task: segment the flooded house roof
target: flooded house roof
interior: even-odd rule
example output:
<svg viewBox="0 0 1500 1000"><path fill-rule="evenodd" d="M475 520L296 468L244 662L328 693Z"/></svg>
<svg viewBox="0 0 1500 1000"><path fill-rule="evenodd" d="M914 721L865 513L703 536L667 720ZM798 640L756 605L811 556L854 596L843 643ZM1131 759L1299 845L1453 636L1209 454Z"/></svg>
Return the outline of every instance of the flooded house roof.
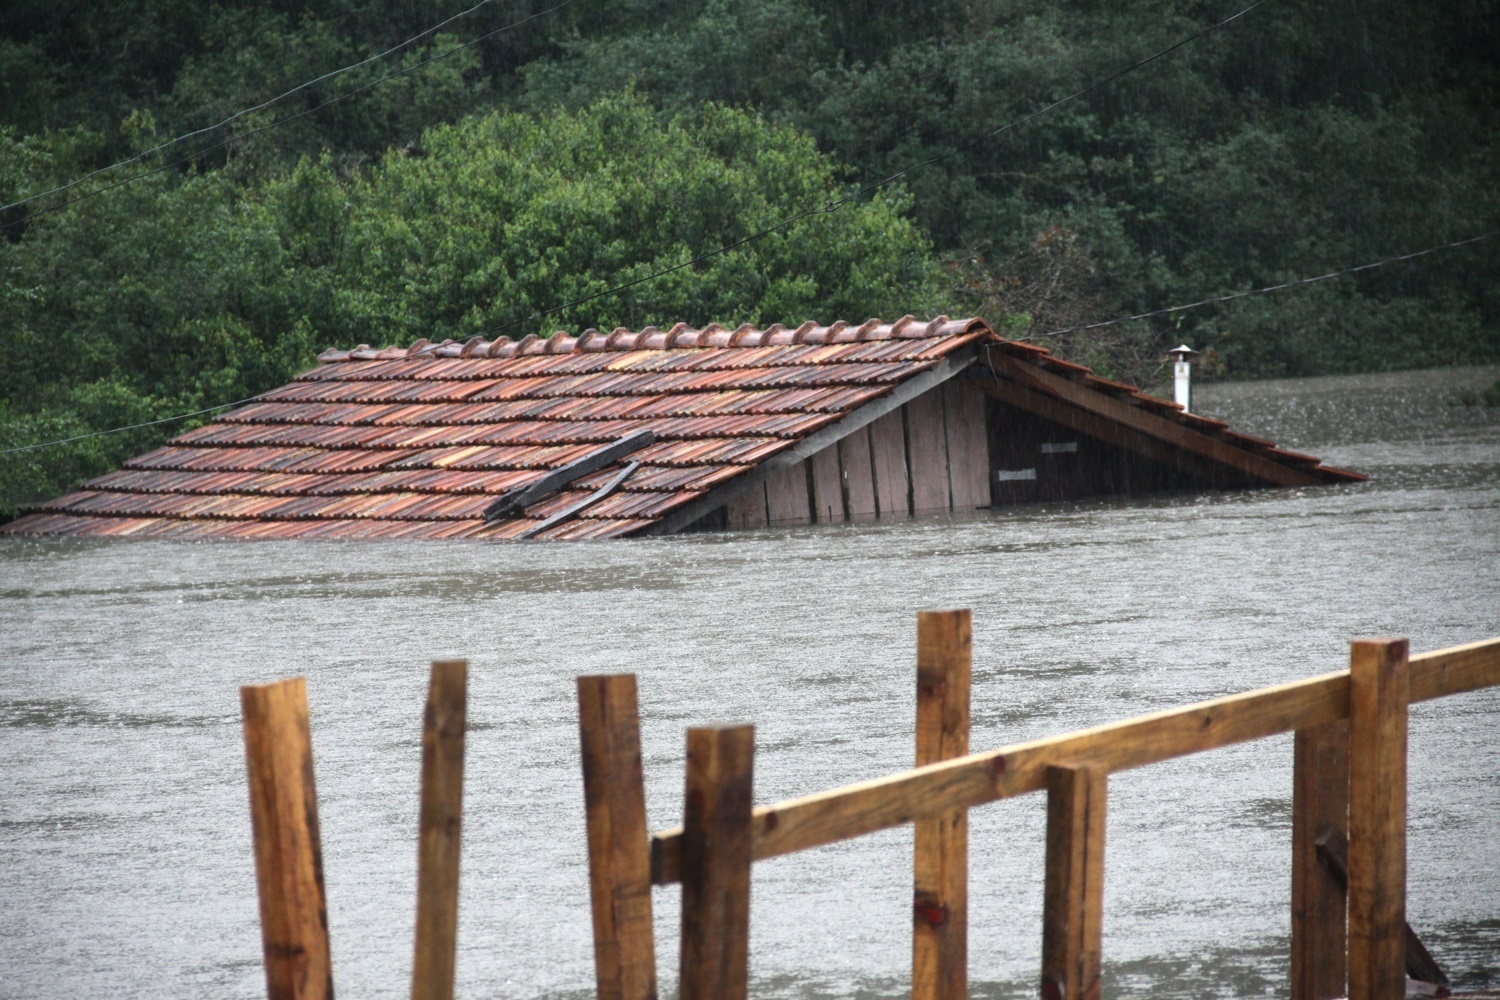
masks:
<svg viewBox="0 0 1500 1000"><path fill-rule="evenodd" d="M327 351L299 378L29 512L0 530L11 533L136 537L589 539L779 522L776 495L792 496L800 521L990 504L992 482L1022 479L994 465L1006 448L988 443L1004 414L1062 431L1210 484L1303 486L1362 478L1248 435L1060 359L1039 347L998 337L982 319L904 319L890 323L688 329L687 325L566 335ZM935 494L917 469L937 451L945 456ZM901 455L881 457L876 430L897 419L892 445ZM879 471L897 461L906 479ZM935 445L922 443L932 420Z"/></svg>

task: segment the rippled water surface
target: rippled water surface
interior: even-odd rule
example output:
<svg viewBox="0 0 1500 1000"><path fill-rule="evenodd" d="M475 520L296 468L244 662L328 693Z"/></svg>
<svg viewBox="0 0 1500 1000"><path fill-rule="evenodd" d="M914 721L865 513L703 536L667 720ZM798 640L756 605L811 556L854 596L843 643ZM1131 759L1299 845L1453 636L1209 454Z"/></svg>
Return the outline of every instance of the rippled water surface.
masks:
<svg viewBox="0 0 1500 1000"><path fill-rule="evenodd" d="M1419 651L1500 634L1500 410L1451 405L1458 391L1489 384L1493 369L1204 387L1199 409L1372 477L1365 485L1015 508L950 519L575 545L0 541L0 996L263 996L237 686L301 673L309 679L337 987L344 997L398 997L409 988L420 708L429 658L466 654L472 663L459 989L464 997L584 997L593 983L573 680L577 673L630 670L639 673L651 825L674 825L680 813L684 727L726 718L757 723L756 799L766 802L907 767L913 751L915 611L968 606L975 612L974 748L984 748L1343 667L1350 636L1400 633ZM1117 775L1111 782L1105 932L1107 996L1285 996L1291 777L1289 736ZM1486 691L1413 707L1411 738L1410 920L1456 980L1500 985L1500 693ZM897 830L756 866L752 923L754 993L764 997L903 996L909 964L910 830ZM978 997L1026 996L1039 964L1043 801L1032 796L975 810L971 822L971 984ZM676 891L657 891L658 947L667 992L675 973Z"/></svg>

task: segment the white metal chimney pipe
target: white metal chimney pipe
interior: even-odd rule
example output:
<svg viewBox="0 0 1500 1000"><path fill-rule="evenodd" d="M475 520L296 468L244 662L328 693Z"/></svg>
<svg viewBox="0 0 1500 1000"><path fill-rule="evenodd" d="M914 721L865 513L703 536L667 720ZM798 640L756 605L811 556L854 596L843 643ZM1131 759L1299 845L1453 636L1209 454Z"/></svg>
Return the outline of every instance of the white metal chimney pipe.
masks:
<svg viewBox="0 0 1500 1000"><path fill-rule="evenodd" d="M1198 353L1184 344L1167 352L1174 361L1174 378L1175 400L1186 412L1191 412L1191 374L1192 360Z"/></svg>

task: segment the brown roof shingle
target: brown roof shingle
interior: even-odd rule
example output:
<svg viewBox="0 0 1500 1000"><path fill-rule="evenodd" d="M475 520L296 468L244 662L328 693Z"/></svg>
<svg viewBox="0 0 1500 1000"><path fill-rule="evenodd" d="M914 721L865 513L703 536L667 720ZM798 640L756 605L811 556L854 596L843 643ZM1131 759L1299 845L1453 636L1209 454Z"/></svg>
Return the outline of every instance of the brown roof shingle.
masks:
<svg viewBox="0 0 1500 1000"><path fill-rule="evenodd" d="M582 499L618 474L624 462L589 475L528 507L522 517L485 523L484 511L500 495L634 432L651 430L656 441L627 457L641 465L619 491L536 536L555 539L605 538L634 533L892 389L965 345L994 336L980 319L917 321L909 317L889 323L691 329L687 327L505 339L324 352L316 369L64 496L37 506L3 531L95 536L266 538L512 538Z"/></svg>
<svg viewBox="0 0 1500 1000"><path fill-rule="evenodd" d="M1000 339L979 319L917 321L908 316L894 323L783 326L625 331L446 343L324 352L317 368L61 497L39 505L0 532L64 535L215 538L605 538L636 534L675 512L678 523L699 516L686 507L970 346L982 342L995 363L1023 363L1239 449L1324 482L1363 477L1320 466L1315 458L1290 452L1060 359L1033 345ZM520 516L487 522L484 517L499 497L643 430L655 434L652 443L529 504ZM617 479L628 463L640 463L617 490L554 525L545 523Z"/></svg>

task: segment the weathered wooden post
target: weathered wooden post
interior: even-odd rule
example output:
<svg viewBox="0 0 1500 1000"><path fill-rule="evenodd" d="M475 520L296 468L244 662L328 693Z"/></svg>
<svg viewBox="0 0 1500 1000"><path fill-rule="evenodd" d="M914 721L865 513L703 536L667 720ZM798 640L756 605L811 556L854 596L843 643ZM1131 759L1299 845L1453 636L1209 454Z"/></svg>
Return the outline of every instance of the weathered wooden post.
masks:
<svg viewBox="0 0 1500 1000"><path fill-rule="evenodd" d="M1343 884L1318 857L1317 841L1326 828L1337 830L1341 837L1348 824L1349 794L1349 727L1347 719L1295 731L1292 836L1291 1000L1331 1000L1346 996L1347 971L1345 890Z"/></svg>
<svg viewBox="0 0 1500 1000"><path fill-rule="evenodd" d="M1107 770L1088 764L1050 765L1047 770L1048 817L1043 928L1041 995L1045 1000L1099 1000L1101 986L1102 914L1107 786Z"/></svg>
<svg viewBox="0 0 1500 1000"><path fill-rule="evenodd" d="M917 820L914 825L914 898L912 1000L963 1000L967 995L967 809ZM918 617L916 765L922 766L968 754L969 746L971 665L971 611L965 610L922 612Z"/></svg>
<svg viewBox="0 0 1500 1000"><path fill-rule="evenodd" d="M1406 768L1408 696L1408 644L1405 639L1381 638L1354 641L1351 652L1349 764L1350 782L1348 928L1349 1000L1402 1000L1405 995Z"/></svg>
<svg viewBox="0 0 1500 1000"><path fill-rule="evenodd" d="M746 1000L748 992L748 966L754 726L728 725L688 729L683 841L681 939L679 1000Z"/></svg>
<svg viewBox="0 0 1500 1000"><path fill-rule="evenodd" d="M652 916L650 860L639 731L636 678L632 675L579 676L578 689L598 1000L655 1000L657 994Z"/></svg>
<svg viewBox="0 0 1500 1000"><path fill-rule="evenodd" d="M416 930L412 985L412 1000L451 1000L454 992L466 714L467 662L460 660L434 662L431 666L429 693L424 711L422 769L420 799Z"/></svg>
<svg viewBox="0 0 1500 1000"><path fill-rule="evenodd" d="M245 686L240 689L267 990L270 1000L331 1000L333 993L330 951L305 679L295 678L261 686Z"/></svg>

